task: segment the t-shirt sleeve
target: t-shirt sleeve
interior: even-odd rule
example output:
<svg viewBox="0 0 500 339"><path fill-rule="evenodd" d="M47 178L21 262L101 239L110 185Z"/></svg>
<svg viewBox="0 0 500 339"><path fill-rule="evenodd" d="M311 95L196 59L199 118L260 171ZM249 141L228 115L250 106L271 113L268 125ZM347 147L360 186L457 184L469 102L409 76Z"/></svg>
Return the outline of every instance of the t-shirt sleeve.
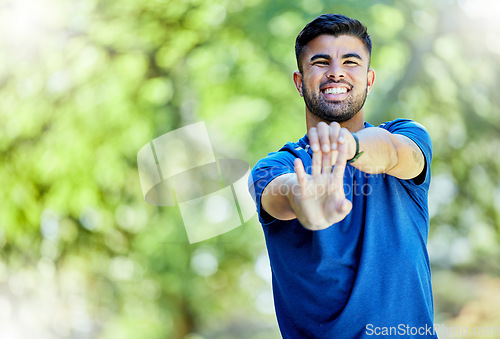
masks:
<svg viewBox="0 0 500 339"><path fill-rule="evenodd" d="M398 119L384 124L380 126L392 133L404 135L414 141L423 153L425 160L425 165L422 173L415 178L405 181L422 187L428 189L430 182L431 171L432 151L432 142L429 134L425 127L418 123L407 119Z"/></svg>
<svg viewBox="0 0 500 339"><path fill-rule="evenodd" d="M253 167L248 180L249 191L256 205L259 221L264 225L268 224L276 220L275 218L270 215L262 208L261 201L261 197L264 190L271 181L277 177L289 173L294 173L294 168L293 163L295 158L291 153L281 151L283 152L275 152L271 153L266 157L257 162L257 164Z"/></svg>

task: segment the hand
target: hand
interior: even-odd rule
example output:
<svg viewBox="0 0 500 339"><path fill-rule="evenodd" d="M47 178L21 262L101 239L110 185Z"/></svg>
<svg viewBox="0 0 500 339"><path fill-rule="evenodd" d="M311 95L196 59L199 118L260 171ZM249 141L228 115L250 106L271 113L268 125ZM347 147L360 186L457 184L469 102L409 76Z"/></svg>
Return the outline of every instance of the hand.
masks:
<svg viewBox="0 0 500 339"><path fill-rule="evenodd" d="M322 151L324 160L328 160L330 151L336 151L339 143L342 143L346 145L347 157L348 160L354 158L356 151L356 142L352 134L345 128L341 128L340 124L336 122L332 122L329 126L324 122L320 122L316 128L311 128L308 134L312 152Z"/></svg>
<svg viewBox="0 0 500 339"><path fill-rule="evenodd" d="M300 159L296 159L294 164L298 185L298 191L288 196L290 204L298 219L304 227L310 230L319 230L327 228L345 218L350 212L353 204L345 196L343 184L343 178L346 165L348 147L346 140L350 134L346 128L340 128L337 122L330 125L322 122L315 128L311 128L308 134L313 154L311 175L306 174L303 164Z"/></svg>

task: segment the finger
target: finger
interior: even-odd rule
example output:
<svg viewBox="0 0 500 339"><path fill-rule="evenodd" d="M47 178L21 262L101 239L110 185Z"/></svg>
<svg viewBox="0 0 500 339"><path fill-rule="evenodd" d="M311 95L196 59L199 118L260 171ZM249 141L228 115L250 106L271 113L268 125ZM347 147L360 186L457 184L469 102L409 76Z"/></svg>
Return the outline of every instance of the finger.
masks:
<svg viewBox="0 0 500 339"><path fill-rule="evenodd" d="M339 146L339 150L337 159L336 160L335 165L339 164L344 166L345 167L347 160L347 153L348 145L343 143L342 142Z"/></svg>
<svg viewBox="0 0 500 339"><path fill-rule="evenodd" d="M346 133L350 133L349 132L346 128L341 128L340 131L338 139L338 143L341 144L345 143L346 139Z"/></svg>
<svg viewBox="0 0 500 339"><path fill-rule="evenodd" d="M316 177L321 173L321 156L322 156L319 144L318 134L317 127L313 127L309 130L308 135L310 144L313 151L312 162L311 176Z"/></svg>
<svg viewBox="0 0 500 339"><path fill-rule="evenodd" d="M346 137L346 133L350 132L346 129L341 127L338 140L339 144L338 154L334 166L333 175L338 184L343 178L347 160L347 146L345 143Z"/></svg>
<svg viewBox="0 0 500 339"><path fill-rule="evenodd" d="M345 195L343 187L343 180L346 164L347 158L346 160L346 155L347 151L346 150L347 146L344 144L339 144L339 149L338 156L332 172L330 183L330 188L342 194L341 196L344 197Z"/></svg>
<svg viewBox="0 0 500 339"><path fill-rule="evenodd" d="M325 122L321 122L317 125L317 129L319 141L321 149L324 153L330 152L331 148L330 133L330 127Z"/></svg>
<svg viewBox="0 0 500 339"><path fill-rule="evenodd" d="M337 150L338 147L337 142L339 135L341 129L339 123L335 122L332 122L330 125L330 131L331 149L333 150Z"/></svg>
<svg viewBox="0 0 500 339"><path fill-rule="evenodd" d="M318 134L316 127L313 127L309 130L308 135L308 136L311 148L313 152L316 152L320 151L319 143Z"/></svg>
<svg viewBox="0 0 500 339"><path fill-rule="evenodd" d="M307 185L307 175L304 168L302 161L298 158L297 157L294 161L294 170L297 176L300 194L303 195L305 194Z"/></svg>
<svg viewBox="0 0 500 339"><path fill-rule="evenodd" d="M332 167L335 163L338 155L338 147L337 140L339 136L340 130L340 125L336 122L332 122L330 125L330 133L331 149L331 153L330 164Z"/></svg>
<svg viewBox="0 0 500 339"><path fill-rule="evenodd" d="M311 175L314 177L312 178L316 178L321 174L322 152L320 151L316 152L313 152L312 160L312 164Z"/></svg>
<svg viewBox="0 0 500 339"><path fill-rule="evenodd" d="M335 162L336 163L338 156L338 150L333 150L329 153L331 154L331 158L330 160L331 166L334 166Z"/></svg>
<svg viewBox="0 0 500 339"><path fill-rule="evenodd" d="M325 174L330 174L332 171L332 153L334 153L330 151L328 152L323 152L322 161L322 173Z"/></svg>

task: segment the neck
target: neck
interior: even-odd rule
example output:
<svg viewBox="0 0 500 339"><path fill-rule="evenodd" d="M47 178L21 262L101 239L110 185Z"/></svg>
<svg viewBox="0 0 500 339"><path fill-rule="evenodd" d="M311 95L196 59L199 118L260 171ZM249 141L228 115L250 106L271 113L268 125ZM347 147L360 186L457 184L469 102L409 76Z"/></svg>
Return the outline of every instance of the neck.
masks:
<svg viewBox="0 0 500 339"><path fill-rule="evenodd" d="M351 132L356 132L364 128L364 118L363 109L361 109L355 116L348 120L340 123L341 127L347 128ZM332 123L331 122L323 120L314 115L306 108L306 126L308 131L313 127L315 127L322 121L328 124Z"/></svg>

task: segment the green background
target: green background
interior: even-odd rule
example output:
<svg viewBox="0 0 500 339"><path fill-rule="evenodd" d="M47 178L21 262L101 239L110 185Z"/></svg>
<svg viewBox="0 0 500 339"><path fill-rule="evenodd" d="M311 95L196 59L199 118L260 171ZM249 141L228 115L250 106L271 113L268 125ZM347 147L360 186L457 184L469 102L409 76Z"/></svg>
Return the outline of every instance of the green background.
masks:
<svg viewBox="0 0 500 339"><path fill-rule="evenodd" d="M252 165L262 156L305 134L304 107L291 79L296 67L293 48L296 35L308 21L325 12L341 13L361 20L368 28L374 43L372 63L378 77L364 109L368 122L376 124L399 117L417 120L427 128L434 142L433 178L429 200L431 219L429 250L433 268L435 322L460 328L500 327L500 163L498 159L500 123L500 96L495 92L500 86L500 10L497 0L432 1L428 0L370 1L156 0L6 0L0 8L0 338L278 338L264 240L256 216L242 227L213 239L189 245L178 207L153 207L144 202L135 159L140 148L153 139L177 128L204 121L217 158L238 158Z"/></svg>

